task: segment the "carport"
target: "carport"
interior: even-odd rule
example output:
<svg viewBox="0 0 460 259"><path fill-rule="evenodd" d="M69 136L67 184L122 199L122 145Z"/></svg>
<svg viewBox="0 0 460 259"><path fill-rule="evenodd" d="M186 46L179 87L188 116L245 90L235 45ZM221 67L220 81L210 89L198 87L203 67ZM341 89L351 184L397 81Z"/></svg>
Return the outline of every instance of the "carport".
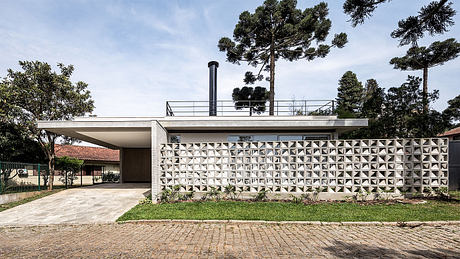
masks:
<svg viewBox="0 0 460 259"><path fill-rule="evenodd" d="M151 132L152 122L157 118L106 118L95 121L90 119L80 118L76 121L43 122L39 122L39 127L54 133L67 136L106 147L120 150L120 177L122 183L139 182L151 182L152 171L151 140Z"/></svg>

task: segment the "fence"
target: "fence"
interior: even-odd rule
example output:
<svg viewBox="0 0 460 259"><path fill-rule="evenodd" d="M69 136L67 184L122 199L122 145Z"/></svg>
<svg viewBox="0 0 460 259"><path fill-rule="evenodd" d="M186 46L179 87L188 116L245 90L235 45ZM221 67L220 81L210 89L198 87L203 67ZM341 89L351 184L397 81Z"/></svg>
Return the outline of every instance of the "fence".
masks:
<svg viewBox="0 0 460 259"><path fill-rule="evenodd" d="M422 192L448 186L448 139L431 138L429 139L396 139L342 140L271 142L215 143L187 143L163 144L161 148L160 171L160 191L180 184L183 191L207 192L212 185L222 192L227 185L234 185L238 191L255 192L266 190L276 193L301 193L319 189L324 192L335 193L378 192L382 191L399 193L404 192Z"/></svg>
<svg viewBox="0 0 460 259"><path fill-rule="evenodd" d="M41 190L42 189L46 189L49 174L48 165L44 164L23 163L11 162L4 162L0 161L0 194L17 192ZM28 182L22 181L20 180L26 178L30 175L37 176L37 183L31 184Z"/></svg>
<svg viewBox="0 0 460 259"><path fill-rule="evenodd" d="M321 115L332 115L335 110L335 100L275 100L274 105L274 114L278 116ZM218 100L216 104L216 116L252 116L269 115L269 108L268 101L261 101L239 100L236 105L235 102L231 100ZM166 101L166 116L209 116L209 101ZM262 103L265 108L264 109L260 109ZM237 109L234 107L236 106L240 107Z"/></svg>

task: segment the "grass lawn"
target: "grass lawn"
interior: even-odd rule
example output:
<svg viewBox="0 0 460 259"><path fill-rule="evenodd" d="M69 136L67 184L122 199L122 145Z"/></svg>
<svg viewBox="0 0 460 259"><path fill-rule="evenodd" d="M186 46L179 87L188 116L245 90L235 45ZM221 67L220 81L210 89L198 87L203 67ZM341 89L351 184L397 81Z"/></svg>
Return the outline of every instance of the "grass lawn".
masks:
<svg viewBox="0 0 460 259"><path fill-rule="evenodd" d="M20 205L31 201L45 197L63 190L64 189L55 189L51 191L43 191L40 193L34 196L27 198L14 202L2 204L0 206L0 212L6 210Z"/></svg>
<svg viewBox="0 0 460 259"><path fill-rule="evenodd" d="M252 202L230 201L222 201L216 202L209 201L205 202L192 202L156 204L138 204L119 218L118 221L148 219L186 219L203 220L207 219L226 220L254 220L277 221L316 221L333 222L356 221L427 221L450 220L460 220L460 202L429 201L424 204L385 204L363 205L355 203L323 203L308 205L284 202Z"/></svg>

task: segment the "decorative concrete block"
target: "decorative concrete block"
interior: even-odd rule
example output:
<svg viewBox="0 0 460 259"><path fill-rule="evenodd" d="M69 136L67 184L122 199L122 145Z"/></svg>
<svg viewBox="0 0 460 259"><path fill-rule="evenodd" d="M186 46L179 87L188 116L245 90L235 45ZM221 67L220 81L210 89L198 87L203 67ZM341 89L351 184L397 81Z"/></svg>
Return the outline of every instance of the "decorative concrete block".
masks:
<svg viewBox="0 0 460 259"><path fill-rule="evenodd" d="M236 186L237 191L254 192L265 190L275 193L299 193L317 191L333 193L380 192L423 192L427 187L434 189L448 186L448 140L444 138L429 138L425 139L378 139L356 140L329 140L269 142L213 143L180 143L162 144L160 151L160 191L175 185L181 185L183 191L207 192L212 185L222 192L228 184Z"/></svg>

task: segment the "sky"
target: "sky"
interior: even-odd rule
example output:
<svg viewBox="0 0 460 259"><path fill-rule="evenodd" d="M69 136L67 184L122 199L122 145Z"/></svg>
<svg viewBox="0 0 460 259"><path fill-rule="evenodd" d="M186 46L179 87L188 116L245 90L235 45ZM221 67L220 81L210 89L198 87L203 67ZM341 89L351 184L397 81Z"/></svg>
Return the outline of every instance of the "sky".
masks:
<svg viewBox="0 0 460 259"><path fill-rule="evenodd" d="M222 36L231 37L240 13L247 10L252 12L263 2L242 0L148 1L96 1L0 0L0 78L6 76L8 67L19 71L18 60L38 60L51 64L56 68L57 63L72 64L76 67L71 81L85 81L88 85L95 103L94 115L101 116L164 116L166 100L208 100L208 62L213 59L220 63L218 70L218 99L230 100L232 88L244 86L243 75L250 67L246 64L237 65L227 62L225 53L218 50L217 43ZM343 49L333 49L326 58L312 61L302 60L291 62L281 60L277 63L275 81L276 99L334 99L337 95L338 80L348 70L355 72L362 83L371 78L376 79L381 87L386 88L400 86L411 75L421 76L421 71L396 71L388 62L393 57L404 55L409 46L398 47L398 41L390 37L391 31L395 29L399 20L411 15L416 15L421 6L427 4L430 0L397 0L381 5L366 23L353 29L342 9L343 1L328 0L332 27L328 42L335 33L347 32L349 41ZM429 70L429 90L439 89L440 97L433 107L439 110L446 108L448 100L460 94L460 58ZM456 23L447 34L434 37L428 36L420 41L419 45L427 45L436 40L444 40L452 37L460 40L460 14L454 17ZM320 2L298 0L298 8L304 9ZM460 1L454 1L453 8L460 12ZM258 85L269 88L268 83L264 81Z"/></svg>

